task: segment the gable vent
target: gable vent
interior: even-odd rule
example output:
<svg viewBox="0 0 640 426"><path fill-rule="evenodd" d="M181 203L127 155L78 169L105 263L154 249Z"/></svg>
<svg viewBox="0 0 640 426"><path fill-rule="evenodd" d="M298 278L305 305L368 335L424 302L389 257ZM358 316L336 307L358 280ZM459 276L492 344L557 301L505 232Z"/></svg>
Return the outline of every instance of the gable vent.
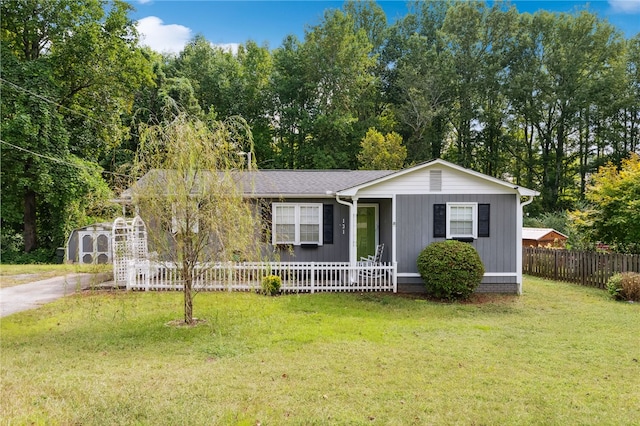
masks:
<svg viewBox="0 0 640 426"><path fill-rule="evenodd" d="M431 170L430 173L429 185L430 191L435 192L443 191L442 190L442 170Z"/></svg>

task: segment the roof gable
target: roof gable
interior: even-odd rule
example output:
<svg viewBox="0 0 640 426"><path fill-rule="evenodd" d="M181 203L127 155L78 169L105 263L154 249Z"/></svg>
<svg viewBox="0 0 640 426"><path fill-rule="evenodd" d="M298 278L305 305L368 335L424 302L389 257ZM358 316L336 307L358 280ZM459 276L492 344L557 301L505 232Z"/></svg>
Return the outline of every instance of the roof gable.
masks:
<svg viewBox="0 0 640 426"><path fill-rule="evenodd" d="M379 195L397 193L430 193L429 170L442 170L442 186L439 193L516 193L522 196L537 196L538 192L459 166L440 159L428 162L381 177L375 180L340 191L338 195L346 196L365 195Z"/></svg>

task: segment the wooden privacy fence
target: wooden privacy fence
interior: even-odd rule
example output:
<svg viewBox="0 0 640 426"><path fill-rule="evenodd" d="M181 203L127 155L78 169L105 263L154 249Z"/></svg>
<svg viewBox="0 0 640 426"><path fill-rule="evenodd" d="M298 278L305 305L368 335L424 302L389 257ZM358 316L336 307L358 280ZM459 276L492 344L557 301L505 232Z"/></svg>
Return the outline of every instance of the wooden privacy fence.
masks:
<svg viewBox="0 0 640 426"><path fill-rule="evenodd" d="M286 263L270 262L228 262L220 263L203 264L196 268L196 275L193 280L193 289L204 291L254 291L260 289L263 276L276 275L282 279L281 292L337 292L360 291L397 291L396 271L398 265L390 263L352 265L347 263L293 262ZM127 285L127 289L142 290L181 290L184 282L180 271L174 263L147 261L131 264Z"/></svg>
<svg viewBox="0 0 640 426"><path fill-rule="evenodd" d="M523 247L523 273L530 275L561 281L570 282L592 287L605 288L609 278L616 273L623 272L640 272L640 255L559 250L528 247Z"/></svg>

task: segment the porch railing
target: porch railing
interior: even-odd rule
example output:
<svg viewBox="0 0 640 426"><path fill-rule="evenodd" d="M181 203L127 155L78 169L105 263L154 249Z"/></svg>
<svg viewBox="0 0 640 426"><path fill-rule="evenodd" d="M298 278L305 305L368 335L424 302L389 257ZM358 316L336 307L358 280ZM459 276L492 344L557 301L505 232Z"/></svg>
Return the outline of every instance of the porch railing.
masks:
<svg viewBox="0 0 640 426"><path fill-rule="evenodd" d="M289 262L285 263L271 262L253 263L245 262L239 263L227 262L202 264L196 267L193 282L194 289L200 291L254 291L260 289L262 280L266 275L278 275L282 280L282 291L287 293L296 292L312 292L397 291L397 264L388 263L352 265L348 263L318 262ZM183 278L180 270L175 264L164 262L144 261L130 265L126 289L141 290L181 290L183 286Z"/></svg>

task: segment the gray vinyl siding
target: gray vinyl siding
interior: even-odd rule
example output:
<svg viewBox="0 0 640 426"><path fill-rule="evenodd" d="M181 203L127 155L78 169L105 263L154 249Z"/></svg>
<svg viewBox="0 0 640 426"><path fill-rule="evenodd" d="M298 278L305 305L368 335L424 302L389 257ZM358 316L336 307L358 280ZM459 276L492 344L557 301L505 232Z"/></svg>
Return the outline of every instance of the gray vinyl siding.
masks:
<svg viewBox="0 0 640 426"><path fill-rule="evenodd" d="M271 200L268 202L314 203L333 204L333 243L311 248L305 248L293 245L278 247L274 250L273 246L269 244L269 249L270 255L280 261L287 262L349 262L349 207L338 203L334 199L302 198L282 199ZM343 218L345 226L343 230Z"/></svg>
<svg viewBox="0 0 640 426"><path fill-rule="evenodd" d="M486 272L502 272L515 273L517 252L516 241L517 196L505 194L426 194L422 195L397 195L397 247L398 273L417 273L416 259L423 248L433 242L445 240L442 238L433 238L433 205L451 202L472 202L490 204L490 237L482 237L475 240L472 244L477 250L484 264ZM507 281L514 282L516 277L509 277Z"/></svg>

